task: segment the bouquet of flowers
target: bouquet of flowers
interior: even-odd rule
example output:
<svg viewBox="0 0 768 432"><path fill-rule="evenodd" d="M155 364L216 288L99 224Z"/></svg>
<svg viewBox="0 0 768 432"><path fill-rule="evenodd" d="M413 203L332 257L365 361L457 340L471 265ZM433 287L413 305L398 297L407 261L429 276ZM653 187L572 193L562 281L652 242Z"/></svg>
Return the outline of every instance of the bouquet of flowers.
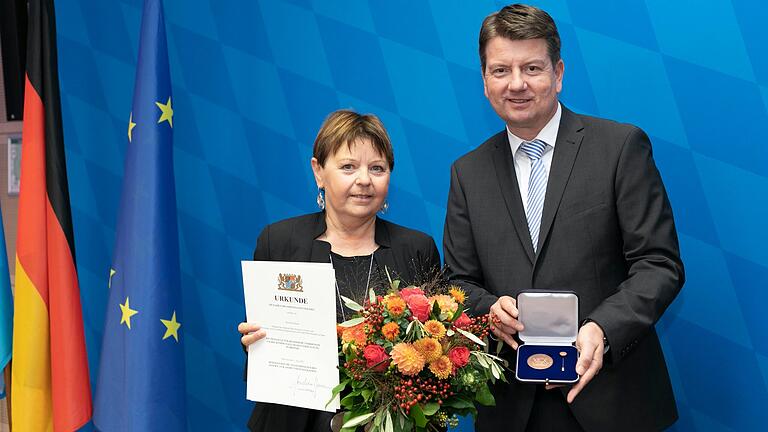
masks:
<svg viewBox="0 0 768 432"><path fill-rule="evenodd" d="M458 416L477 415L475 403L489 406L495 403L488 384L500 380L506 381L502 368L507 362L489 353L486 344L489 328L488 316L471 318L464 311L465 293L459 287L435 280L420 286L411 286L401 289L399 280L389 280L389 293L378 297L372 289L363 305L342 296L347 307L357 312L352 318L338 325L340 356L340 383L333 391L333 397L340 394L343 413L342 432L354 432L360 425L370 432L412 432L443 431L458 424Z"/></svg>

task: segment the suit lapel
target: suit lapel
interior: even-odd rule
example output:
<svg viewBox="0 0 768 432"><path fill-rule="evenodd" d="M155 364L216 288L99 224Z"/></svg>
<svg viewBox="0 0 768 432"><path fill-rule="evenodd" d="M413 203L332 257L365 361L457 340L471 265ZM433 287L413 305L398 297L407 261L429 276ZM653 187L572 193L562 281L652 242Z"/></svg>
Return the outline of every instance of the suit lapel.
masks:
<svg viewBox="0 0 768 432"><path fill-rule="evenodd" d="M514 171L514 162L509 143L506 130L494 136L495 144L495 148L493 156L493 162L499 184L509 213L512 220L519 239L531 263L534 263L534 255L532 243L522 202L519 190L519 186Z"/></svg>
<svg viewBox="0 0 768 432"><path fill-rule="evenodd" d="M375 241L379 248L375 251L374 256L376 263L382 271L386 270L392 278L395 278L397 272L401 270L397 268L391 249L391 234L385 221L377 217L375 228Z"/></svg>
<svg viewBox="0 0 768 432"><path fill-rule="evenodd" d="M550 172L548 178L547 188L540 227L539 242L537 249L540 252L547 239L553 223L554 218L561 201L583 138L583 125L575 114L563 107L561 122L559 129Z"/></svg>
<svg viewBox="0 0 768 432"><path fill-rule="evenodd" d="M396 264L392 255L391 249L387 247L380 247L374 254L376 264L382 272L386 270L389 274L392 279L398 278L402 270L398 268ZM404 283L411 283L414 281L401 281Z"/></svg>
<svg viewBox="0 0 768 432"><path fill-rule="evenodd" d="M309 256L307 261L317 263L327 263L331 262L330 254L331 252L331 248L329 243L321 240L313 240L312 245Z"/></svg>
<svg viewBox="0 0 768 432"><path fill-rule="evenodd" d="M328 242L316 239L326 231L325 215L324 211L316 213L313 221L297 228L297 237L304 241L311 238L308 250L308 254L305 259L309 262L324 263L331 262L330 254L331 250L331 246Z"/></svg>

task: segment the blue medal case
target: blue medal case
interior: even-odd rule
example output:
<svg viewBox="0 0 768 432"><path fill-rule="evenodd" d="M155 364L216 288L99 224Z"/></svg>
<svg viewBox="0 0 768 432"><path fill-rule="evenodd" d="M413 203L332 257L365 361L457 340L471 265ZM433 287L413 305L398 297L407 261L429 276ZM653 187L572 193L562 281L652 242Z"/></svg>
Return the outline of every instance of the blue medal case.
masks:
<svg viewBox="0 0 768 432"><path fill-rule="evenodd" d="M518 318L524 326L524 330L518 333L521 344L517 349L516 376L518 381L549 384L570 384L578 381L579 377L575 370L578 354L575 344L578 332L578 296L572 292L523 291L517 297ZM547 366L549 362L545 356L552 360L551 365ZM538 367L531 367L530 360L533 365ZM539 360L538 365L535 360Z"/></svg>

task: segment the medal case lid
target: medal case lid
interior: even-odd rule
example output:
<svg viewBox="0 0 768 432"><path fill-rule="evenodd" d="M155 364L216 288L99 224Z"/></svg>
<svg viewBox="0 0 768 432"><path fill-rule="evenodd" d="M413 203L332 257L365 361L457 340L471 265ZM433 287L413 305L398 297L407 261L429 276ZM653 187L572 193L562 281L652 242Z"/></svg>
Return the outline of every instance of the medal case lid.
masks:
<svg viewBox="0 0 768 432"><path fill-rule="evenodd" d="M517 307L519 311L518 320L524 324L524 330L518 333L519 339L527 344L550 345L569 345L575 342L578 334L578 296L572 292L564 292L524 291L517 295Z"/></svg>

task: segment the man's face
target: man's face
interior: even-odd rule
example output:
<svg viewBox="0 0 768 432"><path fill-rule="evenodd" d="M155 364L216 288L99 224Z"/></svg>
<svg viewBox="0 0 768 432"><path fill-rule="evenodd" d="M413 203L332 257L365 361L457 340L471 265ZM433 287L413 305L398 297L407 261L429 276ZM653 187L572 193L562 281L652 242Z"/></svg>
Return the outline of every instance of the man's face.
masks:
<svg viewBox="0 0 768 432"><path fill-rule="evenodd" d="M524 139L533 139L556 112L558 95L561 90L564 67L562 59L553 65L547 51L547 45L545 39L513 40L501 37L494 37L486 44L486 66L483 72L484 92L496 112L506 123L514 134Z"/></svg>

